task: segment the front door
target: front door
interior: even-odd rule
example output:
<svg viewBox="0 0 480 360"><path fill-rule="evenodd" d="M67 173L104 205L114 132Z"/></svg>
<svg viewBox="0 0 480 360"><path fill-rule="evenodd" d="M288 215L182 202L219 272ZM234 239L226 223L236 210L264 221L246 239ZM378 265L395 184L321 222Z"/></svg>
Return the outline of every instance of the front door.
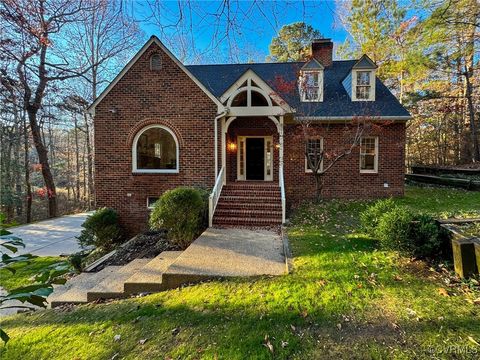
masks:
<svg viewBox="0 0 480 360"><path fill-rule="evenodd" d="M264 150L265 146L265 138L250 138L246 137L246 178L248 180L265 180L265 154Z"/></svg>
<svg viewBox="0 0 480 360"><path fill-rule="evenodd" d="M239 136L237 139L238 143L237 150L237 180L256 180L273 181L273 136Z"/></svg>

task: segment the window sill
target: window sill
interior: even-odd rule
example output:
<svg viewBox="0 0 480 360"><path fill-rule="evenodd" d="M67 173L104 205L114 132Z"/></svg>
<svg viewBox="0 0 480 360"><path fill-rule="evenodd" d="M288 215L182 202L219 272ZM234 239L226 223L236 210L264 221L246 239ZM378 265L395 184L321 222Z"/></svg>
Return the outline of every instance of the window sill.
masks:
<svg viewBox="0 0 480 360"><path fill-rule="evenodd" d="M131 172L133 173L131 174L136 175L155 174L179 174L179 170L135 170Z"/></svg>
<svg viewBox="0 0 480 360"><path fill-rule="evenodd" d="M360 174L371 174L375 175L379 173L378 172L377 170L360 170Z"/></svg>

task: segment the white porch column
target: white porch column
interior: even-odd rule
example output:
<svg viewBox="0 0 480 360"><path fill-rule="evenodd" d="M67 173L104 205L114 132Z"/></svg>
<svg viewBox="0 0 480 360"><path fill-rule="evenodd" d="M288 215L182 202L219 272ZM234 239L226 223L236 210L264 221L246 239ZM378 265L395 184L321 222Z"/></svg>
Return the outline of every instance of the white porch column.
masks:
<svg viewBox="0 0 480 360"><path fill-rule="evenodd" d="M226 171L226 128L225 126L226 120L224 116L221 120L221 148L222 166L224 170L224 174ZM226 181L226 176L224 176L223 185L225 185Z"/></svg>
<svg viewBox="0 0 480 360"><path fill-rule="evenodd" d="M284 157L284 118L282 114L279 118L280 118L279 137L279 147L280 145L279 152L279 175L283 175Z"/></svg>

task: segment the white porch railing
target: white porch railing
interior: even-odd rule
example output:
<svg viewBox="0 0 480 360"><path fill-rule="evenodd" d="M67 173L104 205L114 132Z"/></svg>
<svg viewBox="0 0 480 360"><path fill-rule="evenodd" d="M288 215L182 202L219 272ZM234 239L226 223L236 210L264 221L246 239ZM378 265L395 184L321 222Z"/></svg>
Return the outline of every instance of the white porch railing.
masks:
<svg viewBox="0 0 480 360"><path fill-rule="evenodd" d="M225 182L225 172L224 167L222 167L218 175L213 189L209 197L209 226L210 228L213 224L213 217L223 186Z"/></svg>
<svg viewBox="0 0 480 360"><path fill-rule="evenodd" d="M283 166L281 166L279 170L279 183L281 194L282 214L282 224L284 224L286 220L286 200L284 183Z"/></svg>

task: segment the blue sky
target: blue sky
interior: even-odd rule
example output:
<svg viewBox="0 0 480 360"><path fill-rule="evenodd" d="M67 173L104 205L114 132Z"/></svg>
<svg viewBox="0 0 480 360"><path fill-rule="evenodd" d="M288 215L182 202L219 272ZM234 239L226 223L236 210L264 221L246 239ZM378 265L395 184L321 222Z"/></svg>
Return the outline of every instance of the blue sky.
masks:
<svg viewBox="0 0 480 360"><path fill-rule="evenodd" d="M336 5L334 1L256 1L229 1L230 8L226 7L224 2L218 1L197 1L185 2L180 4L176 1L163 1L159 7L153 8L141 0L137 0L133 5L135 13L149 19L141 23L141 27L147 36L156 35L182 60L188 63L212 63L231 62L264 61L268 53L268 47L272 39L283 25L299 21L305 21L317 29L326 37L331 38L337 43L343 43L348 34L338 23L336 15ZM181 19L182 26L171 26ZM159 23L167 27L162 32ZM229 28L228 37L226 32Z"/></svg>

